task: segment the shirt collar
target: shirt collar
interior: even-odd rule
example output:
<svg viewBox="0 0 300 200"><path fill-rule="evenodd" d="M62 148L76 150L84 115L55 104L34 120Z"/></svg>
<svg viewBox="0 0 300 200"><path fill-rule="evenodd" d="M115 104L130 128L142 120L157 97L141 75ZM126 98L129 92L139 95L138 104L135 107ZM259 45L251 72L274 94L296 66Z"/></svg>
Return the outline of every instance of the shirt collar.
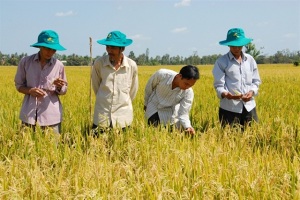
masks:
<svg viewBox="0 0 300 200"><path fill-rule="evenodd" d="M245 55L243 51L241 52L242 60L245 61L247 60L247 56ZM228 54L230 60L235 59L234 55L229 51Z"/></svg>
<svg viewBox="0 0 300 200"><path fill-rule="evenodd" d="M120 69L121 67L125 67L128 66L126 67L130 66L128 60L128 59L124 54L123 56L123 60L121 64ZM112 66L113 68L113 66L110 61L109 58L109 57L107 54L105 60L104 58L104 63L102 63L106 66L109 65L107 66Z"/></svg>
<svg viewBox="0 0 300 200"><path fill-rule="evenodd" d="M36 53L34 56L34 60L38 62L40 61L39 57L39 53ZM54 59L55 58L51 57L47 64L49 65L53 65L51 64L54 63Z"/></svg>
<svg viewBox="0 0 300 200"><path fill-rule="evenodd" d="M167 81L167 84L170 85L171 85L174 79L177 74L171 74Z"/></svg>

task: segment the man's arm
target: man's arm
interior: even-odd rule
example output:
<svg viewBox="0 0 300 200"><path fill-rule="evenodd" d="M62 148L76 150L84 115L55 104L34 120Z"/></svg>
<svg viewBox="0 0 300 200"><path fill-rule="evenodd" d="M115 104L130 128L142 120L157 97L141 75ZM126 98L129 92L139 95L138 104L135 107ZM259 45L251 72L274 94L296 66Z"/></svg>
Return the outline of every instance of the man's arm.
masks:
<svg viewBox="0 0 300 200"><path fill-rule="evenodd" d="M101 77L101 63L99 59L97 59L94 64L92 68L91 78L93 91L94 91L95 95L97 95L98 90L100 86L102 80Z"/></svg>

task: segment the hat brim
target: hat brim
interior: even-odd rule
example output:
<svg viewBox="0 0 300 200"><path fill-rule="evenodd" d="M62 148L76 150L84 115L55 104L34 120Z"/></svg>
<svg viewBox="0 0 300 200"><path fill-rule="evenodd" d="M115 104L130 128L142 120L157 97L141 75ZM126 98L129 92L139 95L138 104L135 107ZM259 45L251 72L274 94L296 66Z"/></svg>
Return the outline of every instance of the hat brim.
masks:
<svg viewBox="0 0 300 200"><path fill-rule="evenodd" d="M36 43L30 46L33 47L37 47L35 48L44 47L49 48L54 50L58 50L61 51L66 50L64 47L59 44L50 44L40 43Z"/></svg>
<svg viewBox="0 0 300 200"><path fill-rule="evenodd" d="M253 39L247 38L242 38L242 39L230 41L224 40L219 42L220 45L229 46L244 46L250 43Z"/></svg>
<svg viewBox="0 0 300 200"><path fill-rule="evenodd" d="M112 46L121 47L130 46L128 45L132 44L133 41L130 39L125 39L127 40L123 43L118 43L113 41L109 41L105 39L101 39L103 40L99 40L96 42L103 45Z"/></svg>

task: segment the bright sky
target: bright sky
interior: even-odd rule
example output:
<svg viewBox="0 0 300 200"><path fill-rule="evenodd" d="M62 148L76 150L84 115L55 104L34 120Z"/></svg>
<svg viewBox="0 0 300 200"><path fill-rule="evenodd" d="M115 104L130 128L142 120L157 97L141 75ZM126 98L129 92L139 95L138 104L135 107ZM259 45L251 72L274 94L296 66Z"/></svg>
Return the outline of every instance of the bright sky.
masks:
<svg viewBox="0 0 300 200"><path fill-rule="evenodd" d="M292 52L300 50L300 0L294 0L0 0L0 50L3 54L20 53L32 54L39 50L29 46L36 42L39 34L42 30L49 29L55 30L60 35L60 43L68 50L57 53L69 55L74 53L78 55L89 56L89 37L93 38L93 57L105 53L105 47L97 43L97 40L105 38L110 31L119 30L127 35L127 38L133 39L133 44L124 49L127 56L131 50L137 56L146 52L147 47L149 51L149 56L154 57L158 55L162 56L166 54L173 56L179 55L185 57L195 54L202 56L216 54L223 54L228 51L228 47L219 45L218 42L226 39L227 31L231 28L239 27L244 29L246 37L252 38L257 49L262 48L263 55L273 55L277 52L288 49Z"/></svg>

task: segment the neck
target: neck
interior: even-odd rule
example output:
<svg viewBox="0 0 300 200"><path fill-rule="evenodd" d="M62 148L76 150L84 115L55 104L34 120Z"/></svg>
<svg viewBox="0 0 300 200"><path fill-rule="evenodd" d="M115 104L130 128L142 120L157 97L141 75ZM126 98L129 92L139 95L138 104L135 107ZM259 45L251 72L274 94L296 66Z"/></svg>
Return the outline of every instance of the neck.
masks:
<svg viewBox="0 0 300 200"><path fill-rule="evenodd" d="M119 57L115 58L111 58L110 61L113 66L120 65L121 65L121 64L123 60L123 56L122 53Z"/></svg>
<svg viewBox="0 0 300 200"><path fill-rule="evenodd" d="M42 69L49 61L50 63L50 59L47 59L41 56L40 52L39 55L39 59Z"/></svg>

